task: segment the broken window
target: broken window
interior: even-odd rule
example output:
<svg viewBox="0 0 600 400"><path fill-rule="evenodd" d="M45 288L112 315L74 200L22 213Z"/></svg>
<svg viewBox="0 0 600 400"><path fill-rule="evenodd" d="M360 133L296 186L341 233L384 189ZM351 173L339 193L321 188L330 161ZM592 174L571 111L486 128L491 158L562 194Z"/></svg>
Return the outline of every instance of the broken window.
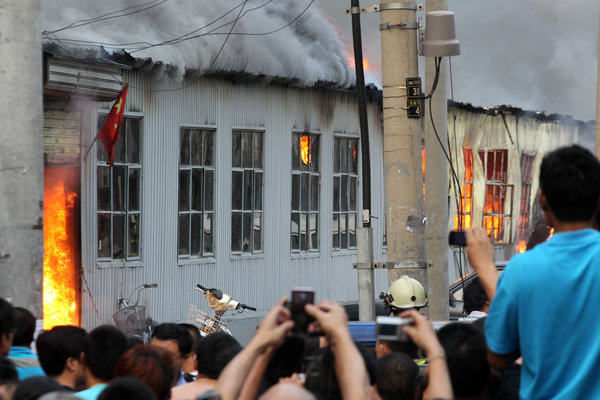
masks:
<svg viewBox="0 0 600 400"><path fill-rule="evenodd" d="M455 218L454 227L455 230L463 230L472 226L472 208L473 200L472 196L473 190L473 149L463 148L463 155L465 170L464 178L461 190L461 198Z"/></svg>
<svg viewBox="0 0 600 400"><path fill-rule="evenodd" d="M336 137L334 140L334 156L333 160L334 164L333 187L333 220L332 245L333 249L349 249L356 248L357 204L358 172L358 139L350 138Z"/></svg>
<svg viewBox="0 0 600 400"><path fill-rule="evenodd" d="M304 133L294 133L292 137L292 182L291 205L291 252L305 252L317 250L319 246L318 228L320 171L319 164L319 135Z"/></svg>
<svg viewBox="0 0 600 400"><path fill-rule="evenodd" d="M526 240L529 232L530 210L533 165L535 160L535 153L527 153L523 152L521 160L521 188L520 207L517 231L517 242L524 240Z"/></svg>
<svg viewBox="0 0 600 400"><path fill-rule="evenodd" d="M214 161L214 137L215 131L211 129L193 128L181 128L180 135L179 182L178 193L178 252L179 258L198 258L214 255L214 187L215 174Z"/></svg>
<svg viewBox="0 0 600 400"><path fill-rule="evenodd" d="M234 130L232 134L232 181L231 192L232 196L231 233L231 253L236 254L250 254L262 252L263 198L263 132Z"/></svg>
<svg viewBox="0 0 600 400"><path fill-rule="evenodd" d="M489 150L487 151L479 151L479 156L482 162L486 180L483 213L483 226L493 243L510 243L512 207L513 185L507 184L508 150Z"/></svg>
<svg viewBox="0 0 600 400"><path fill-rule="evenodd" d="M114 150L114 167L107 166L108 154L104 145L97 145L96 179L97 185L97 250L98 261L123 260L140 260L141 188L141 118L133 118L125 116L121 126L120 139L116 144ZM102 127L107 115L102 113L98 118L98 130Z"/></svg>

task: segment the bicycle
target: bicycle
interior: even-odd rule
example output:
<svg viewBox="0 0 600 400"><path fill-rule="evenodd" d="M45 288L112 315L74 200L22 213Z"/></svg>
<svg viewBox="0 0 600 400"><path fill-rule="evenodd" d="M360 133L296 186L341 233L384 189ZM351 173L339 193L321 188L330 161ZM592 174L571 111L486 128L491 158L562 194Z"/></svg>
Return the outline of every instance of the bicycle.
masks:
<svg viewBox="0 0 600 400"><path fill-rule="evenodd" d="M256 311L256 308L241 303L232 299L230 295L214 288L207 288L198 283L195 289L203 293L209 304L209 307L215 311L214 315L210 315L198 309L195 305L191 304L189 309L187 322L196 326L203 337L219 331L232 335L227 326L227 322L221 318L226 311L236 311L240 313L247 311Z"/></svg>
<svg viewBox="0 0 600 400"><path fill-rule="evenodd" d="M158 283L147 284L145 283L135 287L127 298L120 298L118 301L118 311L112 315L117 328L122 331L125 335L141 339L145 343L149 343L152 333L153 320L147 315L145 306L138 305L141 293L145 289L158 287ZM137 291L136 302L132 304L132 296Z"/></svg>

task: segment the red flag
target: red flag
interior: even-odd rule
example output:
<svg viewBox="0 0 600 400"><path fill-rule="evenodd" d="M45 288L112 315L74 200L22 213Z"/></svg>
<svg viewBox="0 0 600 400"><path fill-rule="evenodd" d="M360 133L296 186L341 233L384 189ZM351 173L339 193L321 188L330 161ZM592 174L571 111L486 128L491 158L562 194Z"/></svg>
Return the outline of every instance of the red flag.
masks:
<svg viewBox="0 0 600 400"><path fill-rule="evenodd" d="M112 167L114 158L113 155L114 148L120 137L120 129L123 121L125 109L125 103L128 89L128 85L126 85L112 107L105 122L97 135L103 142L109 155L108 165Z"/></svg>

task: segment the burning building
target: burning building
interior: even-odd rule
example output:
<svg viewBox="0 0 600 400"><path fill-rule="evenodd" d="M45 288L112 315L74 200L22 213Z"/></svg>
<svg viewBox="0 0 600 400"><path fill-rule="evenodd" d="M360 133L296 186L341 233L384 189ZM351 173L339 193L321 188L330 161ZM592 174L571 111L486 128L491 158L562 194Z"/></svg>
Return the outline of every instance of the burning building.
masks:
<svg viewBox="0 0 600 400"><path fill-rule="evenodd" d="M537 200L539 167L545 153L563 145L578 143L591 148L594 142L594 124L575 120L570 117L526 111L513 106L483 107L474 107L468 104L450 103L448 117L449 140L458 181L453 186L460 184L460 191L456 190L457 196L450 191L453 229L481 226L485 228L496 248L496 259L508 260L515 251L523 251L528 238L534 226L542 217Z"/></svg>

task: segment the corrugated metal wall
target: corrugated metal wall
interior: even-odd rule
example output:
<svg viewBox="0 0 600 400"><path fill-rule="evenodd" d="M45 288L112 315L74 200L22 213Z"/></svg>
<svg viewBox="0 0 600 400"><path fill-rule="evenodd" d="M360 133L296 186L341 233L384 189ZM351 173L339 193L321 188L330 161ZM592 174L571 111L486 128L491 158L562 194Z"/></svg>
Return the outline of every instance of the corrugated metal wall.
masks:
<svg viewBox="0 0 600 400"><path fill-rule="evenodd" d="M267 310L283 295L288 294L293 286L315 287L318 299L327 298L343 301L355 300L357 296L356 271L351 268L356 259L356 251L331 251L333 159L333 139L335 135L359 136L357 106L351 93L320 89L302 89L247 81L237 82L208 78L187 81L188 88L176 90L184 84L155 71L150 76L132 70L124 74L129 86L127 113L142 116L142 183L141 262L128 264L116 263L106 265L96 261L95 151L84 161L82 172L82 258L85 281L83 285L83 324L87 329L104 322L111 323L119 298L126 296L140 283L156 282L160 287L144 291L143 300L153 318L159 321L180 321L186 318L189 304L193 303L208 312L205 300L194 288L196 283L223 289L239 301L259 307L259 315ZM177 212L179 145L179 132L182 125L216 128L215 243L215 258L181 262L177 256ZM263 255L235 256L230 255L231 153L231 131L237 127L264 130L264 208ZM294 255L290 252L291 144L293 130L321 134L320 231L320 250L318 254ZM383 228L383 209L382 130L379 107L372 103L369 107L369 115L374 215L381 218L373 221L375 260L385 260L385 250L382 246ZM84 130L83 142L89 144L94 138L97 110L90 109L91 120ZM376 271L376 292L387 288L386 271ZM98 109L106 109L111 105L103 104Z"/></svg>

